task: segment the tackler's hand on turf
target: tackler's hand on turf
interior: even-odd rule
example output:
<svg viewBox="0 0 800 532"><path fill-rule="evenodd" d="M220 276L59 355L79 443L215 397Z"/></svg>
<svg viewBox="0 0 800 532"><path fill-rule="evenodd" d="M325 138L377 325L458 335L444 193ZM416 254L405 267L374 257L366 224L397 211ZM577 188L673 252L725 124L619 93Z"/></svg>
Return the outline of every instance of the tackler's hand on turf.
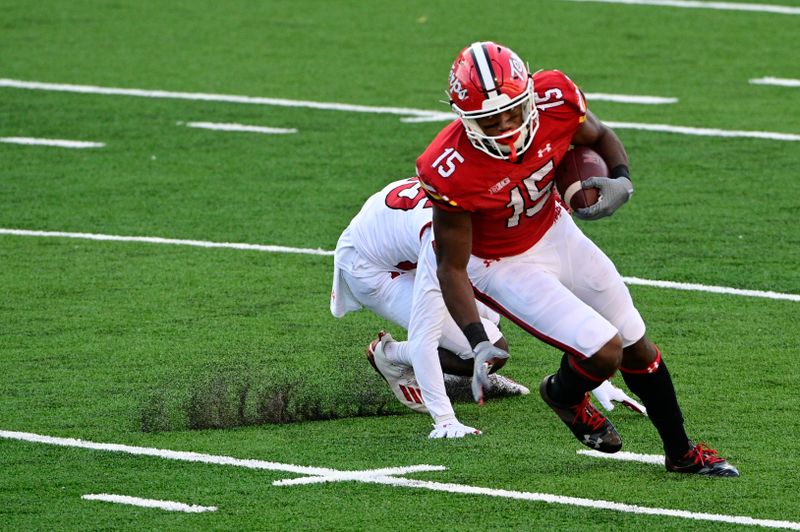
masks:
<svg viewBox="0 0 800 532"><path fill-rule="evenodd" d="M620 207L629 200L633 193L633 187L629 178L622 176L617 178L601 177L591 177L582 182L582 188L597 188L601 191L598 201L589 207L575 210L576 216L584 220L594 220L611 215Z"/></svg>
<svg viewBox="0 0 800 532"><path fill-rule="evenodd" d="M629 409L642 415L647 416L645 407L630 397L622 390L614 386L610 381L606 380L591 392L606 411L612 411L615 407L615 403L619 403Z"/></svg>
<svg viewBox="0 0 800 532"><path fill-rule="evenodd" d="M462 424L456 419L452 419L444 422L435 424L433 429L429 435L429 439L454 438L462 438L468 435L480 435L481 431L472 427L466 426Z"/></svg>
<svg viewBox="0 0 800 532"><path fill-rule="evenodd" d="M484 341L479 343L474 347L473 352L475 356L474 361L473 375L471 385L473 397L478 404L483 404L483 391L489 384L489 372L493 364L500 360L507 359L509 356L508 352L495 346L490 341Z"/></svg>

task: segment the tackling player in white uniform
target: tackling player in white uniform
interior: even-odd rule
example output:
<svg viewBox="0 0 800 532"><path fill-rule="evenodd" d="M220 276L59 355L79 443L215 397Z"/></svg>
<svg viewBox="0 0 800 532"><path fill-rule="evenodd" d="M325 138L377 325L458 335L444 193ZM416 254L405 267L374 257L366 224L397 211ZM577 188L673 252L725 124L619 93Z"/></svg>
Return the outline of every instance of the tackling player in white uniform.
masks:
<svg viewBox="0 0 800 532"><path fill-rule="evenodd" d="M474 354L464 335L446 311L438 284L431 220L431 205L415 177L391 183L369 198L358 214L340 236L335 253L331 312L336 318L364 307L409 330L409 342L397 342L383 332L368 347L368 357L374 368L385 379L400 402L417 412L429 412L436 423L430 437L460 437L481 432L458 422L446 391L443 370L452 375L472 376ZM606 381L594 394L606 408L613 409L613 399L643 414L643 407ZM499 314L479 303L480 317L491 342L507 350L507 344L498 328ZM528 389L514 381L493 373L487 393L511 395L528 393ZM412 316L442 316L442 320L412 319ZM506 361L493 364L492 371L499 369Z"/></svg>

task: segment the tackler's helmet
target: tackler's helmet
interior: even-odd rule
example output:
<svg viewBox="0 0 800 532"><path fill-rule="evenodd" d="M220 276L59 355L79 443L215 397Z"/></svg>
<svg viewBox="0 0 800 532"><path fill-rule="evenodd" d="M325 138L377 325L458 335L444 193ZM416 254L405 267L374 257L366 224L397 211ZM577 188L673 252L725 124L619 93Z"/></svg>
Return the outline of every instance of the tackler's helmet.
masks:
<svg viewBox="0 0 800 532"><path fill-rule="evenodd" d="M495 42L475 42L461 52L453 63L449 78L449 94L451 107L460 118L473 146L495 158L515 161L517 157L530 147L539 124L534 98L533 80L526 66L512 50ZM478 124L477 120L510 110L519 105L522 111L522 124L517 129L494 136L487 135Z"/></svg>

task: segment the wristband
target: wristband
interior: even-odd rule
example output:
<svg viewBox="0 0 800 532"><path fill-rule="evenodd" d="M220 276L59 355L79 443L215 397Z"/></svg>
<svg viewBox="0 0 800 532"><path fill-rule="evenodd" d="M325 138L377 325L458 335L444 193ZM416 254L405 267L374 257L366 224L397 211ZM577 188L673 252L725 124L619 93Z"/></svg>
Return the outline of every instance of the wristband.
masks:
<svg viewBox="0 0 800 532"><path fill-rule="evenodd" d="M477 344L489 340L484 328L481 322L473 322L462 328L462 331L473 349L474 349Z"/></svg>
<svg viewBox="0 0 800 532"><path fill-rule="evenodd" d="M630 181L629 169L627 165L621 164L611 169L610 173L610 177L614 179L621 177L627 177Z"/></svg>

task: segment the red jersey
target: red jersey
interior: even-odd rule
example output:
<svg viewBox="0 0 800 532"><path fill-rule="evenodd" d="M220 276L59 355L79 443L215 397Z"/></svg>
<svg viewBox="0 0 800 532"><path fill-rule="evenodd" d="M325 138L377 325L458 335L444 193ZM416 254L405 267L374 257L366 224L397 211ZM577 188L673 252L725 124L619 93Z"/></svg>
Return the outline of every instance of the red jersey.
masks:
<svg viewBox="0 0 800 532"><path fill-rule="evenodd" d="M539 126L532 143L516 163L492 157L472 145L460 120L454 121L441 131L417 161L417 174L425 190L438 207L450 211L465 211L472 214L472 253L478 257L491 259L520 254L538 242L555 220L558 208L553 190L555 169L569 148L576 130L585 119L586 106L583 94L567 76L556 70L538 72L533 75L536 105L539 113Z"/></svg>

